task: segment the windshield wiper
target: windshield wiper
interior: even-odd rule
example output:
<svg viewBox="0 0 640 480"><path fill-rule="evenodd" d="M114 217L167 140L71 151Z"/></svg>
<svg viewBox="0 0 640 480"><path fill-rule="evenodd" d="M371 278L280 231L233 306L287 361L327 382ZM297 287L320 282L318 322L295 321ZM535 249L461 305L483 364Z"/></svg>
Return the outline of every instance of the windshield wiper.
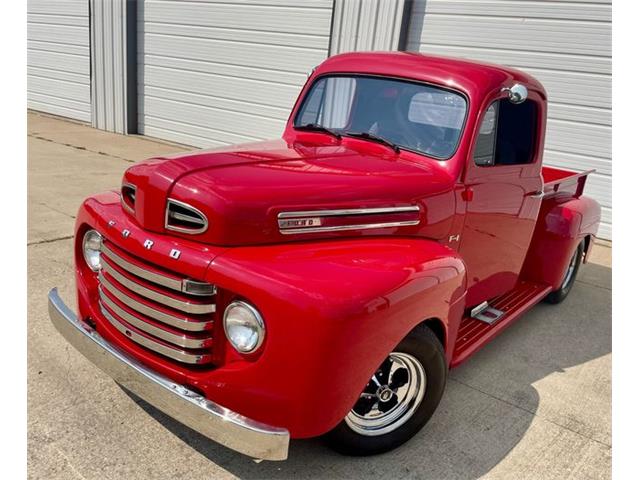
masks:
<svg viewBox="0 0 640 480"><path fill-rule="evenodd" d="M349 137L358 138L369 140L386 145L394 150L394 152L399 153L401 148L396 144L382 137L366 132L346 132L342 134Z"/></svg>
<svg viewBox="0 0 640 480"><path fill-rule="evenodd" d="M329 134L333 136L338 139L341 139L342 135L338 132L330 128L322 126L318 124L310 123L298 126L294 126L294 129L298 130L302 130L322 132Z"/></svg>

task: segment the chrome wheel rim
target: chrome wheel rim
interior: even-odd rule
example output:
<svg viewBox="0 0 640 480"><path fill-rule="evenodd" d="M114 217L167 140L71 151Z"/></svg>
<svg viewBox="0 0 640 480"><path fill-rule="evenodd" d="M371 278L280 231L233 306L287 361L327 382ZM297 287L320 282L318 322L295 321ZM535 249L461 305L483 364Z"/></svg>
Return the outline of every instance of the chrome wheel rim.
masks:
<svg viewBox="0 0 640 480"><path fill-rule="evenodd" d="M578 250L576 250L572 258L568 269L562 284L561 287L563 290L568 286L570 282L577 265L578 261Z"/></svg>
<svg viewBox="0 0 640 480"><path fill-rule="evenodd" d="M395 430L408 421L419 406L425 394L427 382L426 373L421 363L412 355L401 352L392 352L372 377L354 406L345 419L346 424L356 433L367 436L376 436L385 434Z"/></svg>

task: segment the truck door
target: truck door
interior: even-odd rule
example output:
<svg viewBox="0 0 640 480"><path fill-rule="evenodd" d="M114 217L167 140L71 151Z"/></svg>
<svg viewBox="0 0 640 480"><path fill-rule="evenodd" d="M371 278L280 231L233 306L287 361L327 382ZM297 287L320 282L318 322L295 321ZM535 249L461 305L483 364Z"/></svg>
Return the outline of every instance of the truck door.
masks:
<svg viewBox="0 0 640 480"><path fill-rule="evenodd" d="M485 109L483 118L476 132L475 142L464 174L466 213L460 246L460 251L467 265L468 277L467 306L474 306L508 291L516 285L532 236L541 202L543 183L541 169L545 108L543 102L530 99L515 105L507 98L498 98Z"/></svg>

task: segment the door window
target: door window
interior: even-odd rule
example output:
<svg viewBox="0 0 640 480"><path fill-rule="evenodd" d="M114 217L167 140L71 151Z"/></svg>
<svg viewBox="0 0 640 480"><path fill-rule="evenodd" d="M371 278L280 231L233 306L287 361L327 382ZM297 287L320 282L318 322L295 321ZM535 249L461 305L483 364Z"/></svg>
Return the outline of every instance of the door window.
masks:
<svg viewBox="0 0 640 480"><path fill-rule="evenodd" d="M536 103L528 100L520 104L514 104L507 99L502 99L491 104L486 111L481 124L474 150L474 164L481 166L526 164L532 162L534 158L537 118Z"/></svg>

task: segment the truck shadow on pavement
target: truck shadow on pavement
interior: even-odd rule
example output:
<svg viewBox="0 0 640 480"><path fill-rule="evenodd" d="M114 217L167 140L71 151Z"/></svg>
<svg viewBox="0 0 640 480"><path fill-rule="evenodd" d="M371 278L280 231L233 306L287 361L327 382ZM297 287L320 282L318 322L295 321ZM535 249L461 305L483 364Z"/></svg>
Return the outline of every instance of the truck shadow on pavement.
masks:
<svg viewBox="0 0 640 480"><path fill-rule="evenodd" d="M393 452L373 457L361 458L344 457L330 450L318 439L292 441L288 460L284 462L257 462L217 444L172 419L132 394L126 392L143 409L170 431L205 457L240 478L369 478L373 475L383 478L479 478L509 457L513 467L523 473L535 466L541 478L552 472L572 471L572 461L589 462L588 456L593 444L606 451L610 448L611 269L590 263L582 268L571 295L560 305L539 304L465 364L451 372L442 402L426 427L408 443ZM511 469L516 478L522 476Z"/></svg>

